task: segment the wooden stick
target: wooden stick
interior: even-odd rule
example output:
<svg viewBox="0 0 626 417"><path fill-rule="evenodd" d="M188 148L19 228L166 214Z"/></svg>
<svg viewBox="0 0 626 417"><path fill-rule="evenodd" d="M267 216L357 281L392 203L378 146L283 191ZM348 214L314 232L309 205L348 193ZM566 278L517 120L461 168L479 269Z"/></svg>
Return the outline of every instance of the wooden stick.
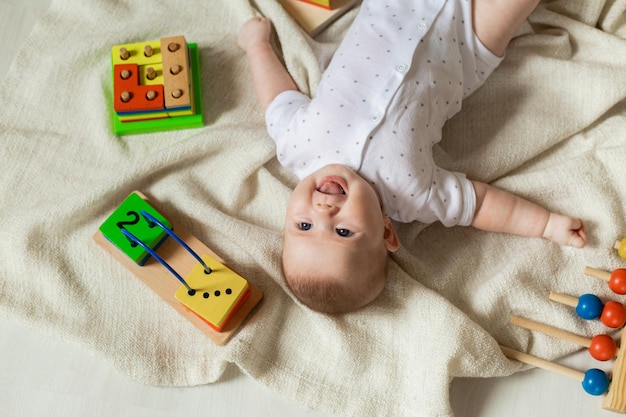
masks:
<svg viewBox="0 0 626 417"><path fill-rule="evenodd" d="M554 292L550 292L549 299L556 302L576 308L578 304L578 298L571 296L559 293Z"/></svg>
<svg viewBox="0 0 626 417"><path fill-rule="evenodd" d="M626 349L620 349L616 359L612 367L612 380L607 394L602 404L602 408L622 413L626 412ZM621 336L621 347L626 346L626 332L622 329Z"/></svg>
<svg viewBox="0 0 626 417"><path fill-rule="evenodd" d="M584 271L585 275L591 276L609 282L611 277L611 272L606 271L595 268L589 267L587 266Z"/></svg>
<svg viewBox="0 0 626 417"><path fill-rule="evenodd" d="M540 323L524 318L516 316L511 316L511 323L520 327L541 332L550 336L569 341L584 347L589 348L591 345L592 340L588 338L546 324Z"/></svg>
<svg viewBox="0 0 626 417"><path fill-rule="evenodd" d="M502 351L508 358L513 359L526 364L534 366L566 376L582 382L585 377L584 373L537 357L500 345Z"/></svg>

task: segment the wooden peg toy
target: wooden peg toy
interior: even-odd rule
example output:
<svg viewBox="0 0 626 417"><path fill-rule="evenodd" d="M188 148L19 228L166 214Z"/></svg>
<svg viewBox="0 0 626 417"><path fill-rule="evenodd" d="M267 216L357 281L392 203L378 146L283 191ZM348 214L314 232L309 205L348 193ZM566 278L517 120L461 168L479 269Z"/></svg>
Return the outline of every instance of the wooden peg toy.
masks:
<svg viewBox="0 0 626 417"><path fill-rule="evenodd" d="M515 325L530 330L534 330L560 339L569 341L584 347L588 348L590 355L595 359L602 361L607 361L615 357L618 351L617 345L614 339L608 335L604 334L597 335L590 339L565 330L517 316L512 315L510 322Z"/></svg>
<svg viewBox="0 0 626 417"><path fill-rule="evenodd" d="M623 304L616 301L609 301L605 304L596 296L592 294L585 294L577 298L572 296L567 295L554 292L551 292L549 298L550 300L564 304L575 308L577 314L582 318L587 320L591 320L599 318L606 326L613 328L621 328L626 322L626 309Z"/></svg>
<svg viewBox="0 0 626 417"><path fill-rule="evenodd" d="M173 36L151 41L112 46L111 59L113 70L113 126L116 134L146 133L166 130L192 128L203 126L200 73L200 63L198 47L193 43L187 43L184 36Z"/></svg>
<svg viewBox="0 0 626 417"><path fill-rule="evenodd" d="M523 363L534 366L569 377L581 382L583 388L588 394L596 396L602 395L610 390L610 382L606 373L599 369L595 368L591 368L585 372L581 372L547 360L522 352L510 348L505 346L499 346L505 356Z"/></svg>
<svg viewBox="0 0 626 417"><path fill-rule="evenodd" d="M615 242L614 248L617 250L619 256L623 259L626 260L626 236L625 238Z"/></svg>
<svg viewBox="0 0 626 417"><path fill-rule="evenodd" d="M119 49L119 56L121 60L127 60L130 58L130 54L128 50L125 48L123 47Z"/></svg>
<svg viewBox="0 0 626 417"><path fill-rule="evenodd" d="M622 295L626 294L626 268L620 268L616 269L611 272L606 271L594 268L587 266L585 269L585 274L608 282L609 287L614 293Z"/></svg>
<svg viewBox="0 0 626 417"><path fill-rule="evenodd" d="M263 297L262 292L251 283L224 264L222 259L180 225L170 221L140 193L136 191L128 196L103 224L93 237L95 241L178 312L217 344L223 345L233 336Z"/></svg>

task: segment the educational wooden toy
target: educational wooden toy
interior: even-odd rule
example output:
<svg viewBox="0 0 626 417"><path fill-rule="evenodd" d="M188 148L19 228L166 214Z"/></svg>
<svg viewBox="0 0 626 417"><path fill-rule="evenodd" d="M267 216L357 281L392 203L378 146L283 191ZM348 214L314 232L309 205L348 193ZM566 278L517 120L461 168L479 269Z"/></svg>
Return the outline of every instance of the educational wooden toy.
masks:
<svg viewBox="0 0 626 417"><path fill-rule="evenodd" d="M222 346L230 339L263 297L262 292L251 283L226 266L221 258L181 226L170 220L140 193L136 191L129 195L101 226L94 236L96 242L182 315L216 343Z"/></svg>
<svg viewBox="0 0 626 417"><path fill-rule="evenodd" d="M119 135L198 127L203 126L199 56L197 45L192 43L188 44L183 36L174 36L152 41L112 46L111 58L113 69L113 117L115 133Z"/></svg>
<svg viewBox="0 0 626 417"><path fill-rule="evenodd" d="M595 368L582 372L504 346L500 346L504 354L510 358L573 378L581 382L584 390L591 395L606 395L601 406L608 410L622 413L626 413L626 348L626 332L622 330L620 340L620 349L610 335L601 334L589 339L546 324L536 322L512 315L510 323L530 330L539 331L545 334L575 343L589 349L591 356L597 360L605 361L615 358L610 378L603 370ZM599 319L609 328L622 328L626 321L626 309L622 303L615 301L602 302L598 297L592 294L585 294L578 298L558 293L550 292L550 300L574 307L577 313L583 319ZM611 273L586 266L584 274L608 281L611 289L615 286L618 290L622 290L623 285L617 283L611 286L611 281L620 282L624 280L622 271L616 270ZM624 293L613 290L619 294Z"/></svg>
<svg viewBox="0 0 626 417"><path fill-rule="evenodd" d="M330 7L322 7L318 4L313 4L313 2L307 2L300 0L278 0L283 7L306 32L312 37L314 37L327 27L334 21L357 4L358 0L334 0L326 1Z"/></svg>
<svg viewBox="0 0 626 417"><path fill-rule="evenodd" d="M332 9L333 5L330 3L335 3L330 0L298 0L300 1L318 6L322 7L326 9Z"/></svg>

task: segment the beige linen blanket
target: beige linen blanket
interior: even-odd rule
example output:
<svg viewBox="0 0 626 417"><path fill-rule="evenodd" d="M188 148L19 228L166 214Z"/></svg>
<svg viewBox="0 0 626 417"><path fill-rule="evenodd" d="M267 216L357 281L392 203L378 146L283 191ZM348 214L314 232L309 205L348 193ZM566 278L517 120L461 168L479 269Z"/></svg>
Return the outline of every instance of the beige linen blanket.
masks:
<svg viewBox="0 0 626 417"><path fill-rule="evenodd" d="M576 349L572 344L511 327L507 322L512 313L588 335L606 330L599 324L579 320L571 308L548 301L549 290L577 296L588 291L614 299L606 285L582 274L586 264L608 270L625 265L612 248L614 241L626 235L626 100L626 0L568 0L543 2L512 44L501 67L448 124L435 154L440 164L514 192L555 210L585 219L590 244L582 250L560 247L547 241L481 232L473 229L412 224L398 226L403 247L392 259L388 283L380 299L358 313L334 317L313 313L295 301L285 286L280 267L281 231L286 202L296 179L277 163L236 37L242 23L259 12L273 20L283 58L300 88L313 94L322 72L357 10L352 10L314 40L306 36L274 0L210 0L170 1L56 0L36 26L0 88L0 173L0 310L2 314L91 350L129 377L148 384L184 386L217 382L227 363L234 362L246 374L287 397L338 416L450 416L449 384L454 377L490 377L508 375L522 368L499 353L498 342L551 359ZM224 347L216 346L92 241L92 234L130 191L140 189L265 293L265 299L242 330ZM118 137L111 130L111 46L181 34L200 47L205 128Z"/></svg>

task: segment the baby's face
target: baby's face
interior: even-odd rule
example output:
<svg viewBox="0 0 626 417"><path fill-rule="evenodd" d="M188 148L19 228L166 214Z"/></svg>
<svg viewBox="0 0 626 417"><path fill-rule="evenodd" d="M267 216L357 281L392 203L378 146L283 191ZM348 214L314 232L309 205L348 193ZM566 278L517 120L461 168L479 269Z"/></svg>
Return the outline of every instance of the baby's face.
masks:
<svg viewBox="0 0 626 417"><path fill-rule="evenodd" d="M293 267L344 274L351 270L350 264L354 262L367 262L368 253L384 251L385 247L384 241L385 229L388 221L383 214L380 201L374 189L361 177L350 169L342 165L327 165L301 181L293 191L288 205L285 224L283 257L287 264Z"/></svg>

